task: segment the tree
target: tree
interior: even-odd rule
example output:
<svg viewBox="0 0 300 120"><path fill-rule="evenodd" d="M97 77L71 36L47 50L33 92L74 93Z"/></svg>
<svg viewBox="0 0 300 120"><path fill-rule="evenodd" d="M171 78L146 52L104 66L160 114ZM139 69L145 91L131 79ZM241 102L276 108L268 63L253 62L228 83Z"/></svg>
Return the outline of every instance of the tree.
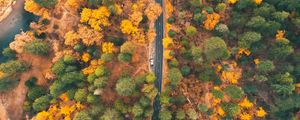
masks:
<svg viewBox="0 0 300 120"><path fill-rule="evenodd" d="M39 86L35 86L37 87L34 87L30 89L29 90L27 94L28 99L32 101L33 101L38 98L44 95L46 95L47 91L43 88Z"/></svg>
<svg viewBox="0 0 300 120"><path fill-rule="evenodd" d="M136 85L134 81L130 78L123 78L119 79L116 85L116 88L115 88L118 94L122 96L128 96L132 95L135 91L136 89Z"/></svg>
<svg viewBox="0 0 300 120"><path fill-rule="evenodd" d="M121 47L121 53L126 53L133 54L135 49L135 47L133 43L131 42L125 42Z"/></svg>
<svg viewBox="0 0 300 120"><path fill-rule="evenodd" d="M79 102L86 102L88 93L89 92L85 89L78 89L75 94L74 99Z"/></svg>
<svg viewBox="0 0 300 120"><path fill-rule="evenodd" d="M35 99L32 105L33 108L35 112L39 112L45 110L49 107L50 103L50 99L51 99L49 95L45 95L40 97L36 99Z"/></svg>
<svg viewBox="0 0 300 120"><path fill-rule="evenodd" d="M140 104L135 104L132 109L132 112L135 117L141 117L143 114L144 113L143 108Z"/></svg>
<svg viewBox="0 0 300 120"><path fill-rule="evenodd" d="M257 65L257 69L260 73L264 73L265 74L270 72L276 69L275 68L275 67L272 61L268 60L264 60L260 61L261 62Z"/></svg>
<svg viewBox="0 0 300 120"><path fill-rule="evenodd" d="M72 64L76 63L76 60L73 56L69 55L65 55L63 60L64 62L64 63L68 64Z"/></svg>
<svg viewBox="0 0 300 120"><path fill-rule="evenodd" d="M114 54L110 53L106 53L101 55L101 60L106 61L104 62L109 62L113 60Z"/></svg>
<svg viewBox="0 0 300 120"><path fill-rule="evenodd" d="M161 120L171 120L172 118L172 114L169 110L163 109L165 110L160 111L159 118Z"/></svg>
<svg viewBox="0 0 300 120"><path fill-rule="evenodd" d="M225 34L229 33L229 29L227 25L225 24L218 24L215 29L216 32L220 34Z"/></svg>
<svg viewBox="0 0 300 120"><path fill-rule="evenodd" d="M132 58L132 55L128 53L120 53L118 56L118 60L121 61L126 62L130 62Z"/></svg>
<svg viewBox="0 0 300 120"><path fill-rule="evenodd" d="M283 11L281 12L276 12L272 14L273 18L279 22L283 22L286 18L287 19L290 14L288 13L290 12Z"/></svg>
<svg viewBox="0 0 300 120"><path fill-rule="evenodd" d="M3 56L9 59L13 59L16 58L16 52L13 50L9 48L5 48L4 50L3 48L2 54Z"/></svg>
<svg viewBox="0 0 300 120"><path fill-rule="evenodd" d="M96 79L95 78L94 85L94 86L98 88L102 88L106 86L108 79L108 77L101 77Z"/></svg>
<svg viewBox="0 0 300 120"><path fill-rule="evenodd" d="M65 73L65 69L66 67L65 63L61 60L59 61L58 61L52 65L54 66L51 67L51 71L57 75L61 75L61 74Z"/></svg>
<svg viewBox="0 0 300 120"><path fill-rule="evenodd" d="M102 52L105 53L112 53L113 51L114 44L110 42L104 42L102 45Z"/></svg>
<svg viewBox="0 0 300 120"><path fill-rule="evenodd" d="M81 111L77 113L76 113L74 117L74 120L92 120L92 119L88 113L88 111Z"/></svg>
<svg viewBox="0 0 300 120"><path fill-rule="evenodd" d="M147 5L146 11L145 9L145 13L148 18L151 22L155 21L160 15L162 13L162 9L160 5L161 4L159 4L155 2L152 2L154 3L149 3L151 4Z"/></svg>
<svg viewBox="0 0 300 120"><path fill-rule="evenodd" d="M96 68L98 69L95 70L95 74L97 77L101 77L109 75L108 69L104 66L102 65Z"/></svg>
<svg viewBox="0 0 300 120"><path fill-rule="evenodd" d="M16 73L25 72L29 67L29 65L24 61L15 60L11 60L5 63L0 64L0 71L5 73L12 74Z"/></svg>
<svg viewBox="0 0 300 120"><path fill-rule="evenodd" d="M49 55L47 54L51 51L51 47L47 42L39 41L35 40L35 41L28 43L25 44L24 49L25 52L36 55L40 55L44 56Z"/></svg>
<svg viewBox="0 0 300 120"><path fill-rule="evenodd" d="M189 118L189 119L193 120L197 120L198 119L198 115L196 111L194 109L190 108L189 110L188 108L187 114Z"/></svg>
<svg viewBox="0 0 300 120"><path fill-rule="evenodd" d="M176 115L176 119L180 120L184 120L186 117L184 110L180 109L178 111L177 109Z"/></svg>
<svg viewBox="0 0 300 120"><path fill-rule="evenodd" d="M240 107L237 105L239 104L228 102L224 103L222 103L221 106L223 108L225 112L228 116L233 117L240 113L241 111Z"/></svg>
<svg viewBox="0 0 300 120"><path fill-rule="evenodd" d="M204 28L208 30L213 30L215 27L219 22L220 18L221 18L219 14L215 13L210 13L212 14L207 14L207 18L204 22Z"/></svg>
<svg viewBox="0 0 300 120"><path fill-rule="evenodd" d="M2 91L6 91L11 89L12 88L18 83L19 79L16 75L17 74L5 74L1 76L0 77L0 92Z"/></svg>
<svg viewBox="0 0 300 120"><path fill-rule="evenodd" d="M266 17L266 18L270 17L271 13L275 12L276 10L274 6L266 3L262 4L259 8L254 9L254 14L258 16Z"/></svg>
<svg viewBox="0 0 300 120"><path fill-rule="evenodd" d="M269 55L268 55L270 59L275 60L283 60L287 58L287 56L288 56L294 52L294 48L290 45L287 43L283 41L279 41L281 40L277 41L276 42L276 43L272 45L272 46L269 51Z"/></svg>
<svg viewBox="0 0 300 120"><path fill-rule="evenodd" d="M223 39L222 39L218 37L214 37L210 38L204 41L204 53L207 59L209 60L226 59L230 56L228 55L230 55L228 49L227 51L227 46Z"/></svg>
<svg viewBox="0 0 300 120"><path fill-rule="evenodd" d="M144 96L140 98L139 103L143 108L149 107L151 104L151 103L150 99Z"/></svg>
<svg viewBox="0 0 300 120"><path fill-rule="evenodd" d="M154 83L156 79L156 77L154 73L149 73L146 77L146 82L149 83Z"/></svg>
<svg viewBox="0 0 300 120"><path fill-rule="evenodd" d="M256 17L252 17L250 20L250 21L247 22L246 26L250 28L253 28L254 30L258 29L262 29L264 26L265 28L266 22L265 18L264 18L260 16L254 16Z"/></svg>
<svg viewBox="0 0 300 120"><path fill-rule="evenodd" d="M88 94L87 99L87 103L93 104L99 102L99 96L94 95L92 94Z"/></svg>
<svg viewBox="0 0 300 120"><path fill-rule="evenodd" d="M34 2L35 2L41 6L43 7L50 8L55 6L57 2L57 0L34 0Z"/></svg>
<svg viewBox="0 0 300 120"><path fill-rule="evenodd" d="M185 32L188 36L192 36L196 35L198 31L197 30L195 27L190 25L191 26L186 27Z"/></svg>
<svg viewBox="0 0 300 120"><path fill-rule="evenodd" d="M229 95L232 99L239 99L243 97L244 95L244 91L239 87L235 85L229 85L231 86L227 86L224 90L225 93Z"/></svg>
<svg viewBox="0 0 300 120"><path fill-rule="evenodd" d="M261 40L262 37L260 33L254 32L245 32L247 33L243 33L239 39L238 44L239 47L243 48L247 48L247 49L251 47L252 44L260 40Z"/></svg>
<svg viewBox="0 0 300 120"><path fill-rule="evenodd" d="M188 76L190 74L191 70L191 68L187 65L185 65L181 67L181 72L183 76Z"/></svg>
<svg viewBox="0 0 300 120"><path fill-rule="evenodd" d="M64 37L65 41L64 40L64 44L70 46L74 46L80 42L80 38L79 34L73 31L70 31L66 33Z"/></svg>
<svg viewBox="0 0 300 120"><path fill-rule="evenodd" d="M84 81L85 77L82 73L76 72L68 72L70 73L66 73L61 76L60 79L63 83L70 84L76 83L79 82Z"/></svg>
<svg viewBox="0 0 300 120"><path fill-rule="evenodd" d="M122 119L119 112L114 109L108 108L101 117L100 120L122 120Z"/></svg>
<svg viewBox="0 0 300 120"><path fill-rule="evenodd" d="M167 76L169 81L170 81L171 85L176 86L180 83L179 82L183 79L183 77L179 69L175 68L171 68L168 72Z"/></svg>
<svg viewBox="0 0 300 120"><path fill-rule="evenodd" d="M122 20L120 27L122 32L122 33L126 34L130 34L128 35L133 34L134 34L138 32L138 28L135 26L133 24L130 20L126 19Z"/></svg>
<svg viewBox="0 0 300 120"><path fill-rule="evenodd" d="M216 13L217 12L221 12L225 10L227 6L226 5L225 3L221 3L217 4L217 6L215 8Z"/></svg>

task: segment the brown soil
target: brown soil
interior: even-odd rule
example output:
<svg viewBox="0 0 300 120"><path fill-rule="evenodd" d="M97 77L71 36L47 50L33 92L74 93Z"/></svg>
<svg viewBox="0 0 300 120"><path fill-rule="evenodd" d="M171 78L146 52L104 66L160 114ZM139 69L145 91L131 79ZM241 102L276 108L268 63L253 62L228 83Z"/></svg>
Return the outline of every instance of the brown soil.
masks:
<svg viewBox="0 0 300 120"><path fill-rule="evenodd" d="M23 104L26 98L27 91L27 87L25 85L25 81L32 77L37 77L38 79L38 84L43 86L47 86L47 81L44 76L46 72L48 72L52 64L50 60L48 58L37 56L26 54L21 54L17 57L21 60L23 60L30 64L31 64L31 69L28 71L21 74L20 77L21 78L19 84L13 90L6 92L0 94L0 120L5 120L9 119L14 120L21 120L23 115Z"/></svg>

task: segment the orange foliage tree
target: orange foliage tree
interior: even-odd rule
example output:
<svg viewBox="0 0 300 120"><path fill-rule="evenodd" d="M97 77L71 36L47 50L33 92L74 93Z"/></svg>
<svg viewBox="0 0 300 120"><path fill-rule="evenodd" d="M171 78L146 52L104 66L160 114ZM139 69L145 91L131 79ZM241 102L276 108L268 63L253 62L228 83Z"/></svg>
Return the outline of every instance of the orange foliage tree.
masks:
<svg viewBox="0 0 300 120"><path fill-rule="evenodd" d="M162 12L162 10L161 6L157 3L150 3L147 7L145 11L145 13L149 20L153 22L154 21L159 17Z"/></svg>
<svg viewBox="0 0 300 120"><path fill-rule="evenodd" d="M218 23L219 23L220 19L220 15L216 13L211 13L213 14L207 14L207 18L204 22L204 28L208 30L213 30Z"/></svg>
<svg viewBox="0 0 300 120"><path fill-rule="evenodd" d="M81 13L81 17L80 22L84 23L88 23L94 30L102 31L101 26L105 27L110 25L110 23L108 19L109 15L110 17L110 12L108 8L106 6L102 6L97 9L93 10L88 8L84 8Z"/></svg>

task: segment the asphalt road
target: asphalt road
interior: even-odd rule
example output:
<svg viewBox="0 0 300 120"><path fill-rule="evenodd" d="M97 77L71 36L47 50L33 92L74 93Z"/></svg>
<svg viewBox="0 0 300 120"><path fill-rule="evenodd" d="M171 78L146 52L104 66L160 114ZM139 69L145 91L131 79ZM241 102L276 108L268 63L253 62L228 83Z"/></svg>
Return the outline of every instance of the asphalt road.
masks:
<svg viewBox="0 0 300 120"><path fill-rule="evenodd" d="M157 20L155 24L156 30L155 50L154 65L154 71L157 78L157 80L155 84L158 90L158 96L157 95L154 102L154 113L152 119L154 120L158 120L158 117L160 109L161 109L159 97L158 97L160 95L162 88L162 77L163 69L162 71L163 65L163 49L162 40L164 36L164 29L163 22L164 24L163 17L163 13ZM157 3L161 4L162 7L164 7L163 2L163 0L156 0Z"/></svg>

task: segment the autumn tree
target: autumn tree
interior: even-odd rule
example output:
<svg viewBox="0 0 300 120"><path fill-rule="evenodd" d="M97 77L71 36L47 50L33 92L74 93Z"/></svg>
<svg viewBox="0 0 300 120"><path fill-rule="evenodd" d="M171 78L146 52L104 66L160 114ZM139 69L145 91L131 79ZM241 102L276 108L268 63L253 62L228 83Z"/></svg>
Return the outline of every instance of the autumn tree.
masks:
<svg viewBox="0 0 300 120"><path fill-rule="evenodd" d="M73 31L70 31L66 33L64 37L65 39L64 45L65 43L65 45L74 46L80 42L79 39L80 41L80 37L77 33Z"/></svg>
<svg viewBox="0 0 300 120"><path fill-rule="evenodd" d="M84 8L81 13L81 17L80 22L84 23L88 23L93 29L97 31L101 31L103 29L100 27L106 27L110 25L110 23L108 19L108 18L110 15L111 14L109 10L106 6L102 6L97 9L95 9L93 10L88 8Z"/></svg>
<svg viewBox="0 0 300 120"><path fill-rule="evenodd" d="M121 21L121 25L120 26L122 33L127 34L134 34L138 32L138 28L135 26L134 25L130 20L126 19L125 19Z"/></svg>
<svg viewBox="0 0 300 120"><path fill-rule="evenodd" d="M145 11L146 16L147 16L150 21L154 21L159 17L162 12L162 10L161 6L157 3L150 3L147 7Z"/></svg>
<svg viewBox="0 0 300 120"><path fill-rule="evenodd" d="M94 30L86 26L80 25L79 27L78 34L82 40L83 44L85 44L87 46L98 45L101 43L103 36L103 34L101 32L97 31Z"/></svg>
<svg viewBox="0 0 300 120"><path fill-rule="evenodd" d="M45 14L48 14L48 10L45 8L43 8L33 0L25 0L24 10L25 8L25 10L34 14L38 16L41 16Z"/></svg>

